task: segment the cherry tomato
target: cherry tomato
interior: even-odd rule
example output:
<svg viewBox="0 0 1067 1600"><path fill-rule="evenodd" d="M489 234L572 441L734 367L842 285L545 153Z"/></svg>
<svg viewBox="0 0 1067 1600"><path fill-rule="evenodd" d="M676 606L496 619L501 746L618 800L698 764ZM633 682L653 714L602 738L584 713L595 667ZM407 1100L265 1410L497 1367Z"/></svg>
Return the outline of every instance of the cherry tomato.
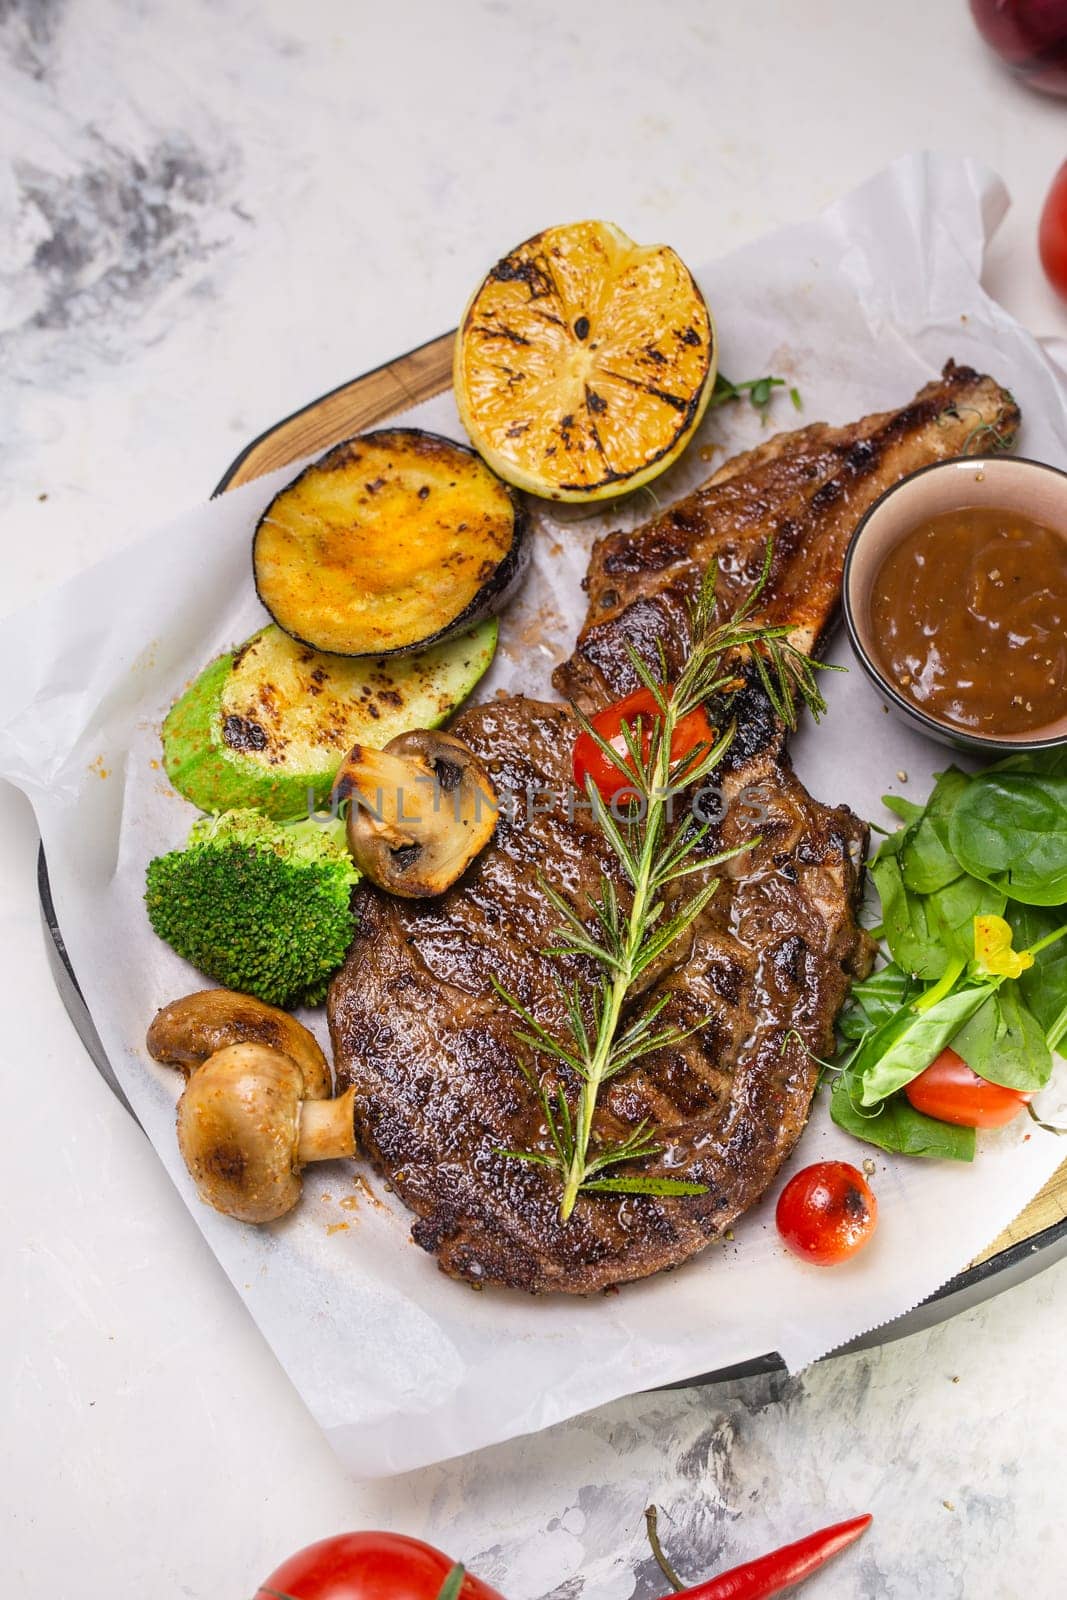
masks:
<svg viewBox="0 0 1067 1600"><path fill-rule="evenodd" d="M1039 251L1045 273L1053 287L1062 297L1067 298L1067 161L1058 170L1046 200L1039 225Z"/></svg>
<svg viewBox="0 0 1067 1600"><path fill-rule="evenodd" d="M450 1558L427 1544L405 1536L383 1532L346 1533L308 1546L285 1561L257 1590L256 1600L342 1600L436 1600L455 1565ZM466 1573L457 1600L502 1600L497 1591Z"/></svg>
<svg viewBox="0 0 1067 1600"><path fill-rule="evenodd" d="M662 717L651 691L642 688L610 705L590 719L593 727L612 748L626 756L627 748L621 727L624 722L634 727L639 719L642 726L642 754L647 758L650 749L653 724ZM576 739L573 756L573 769L576 786L584 793L587 776L592 779L602 798L609 803L630 787L630 782L622 771L612 763L589 734L583 731ZM676 763L697 746L714 740L715 732L703 707L697 707L678 721L671 742L671 762Z"/></svg>
<svg viewBox="0 0 1067 1600"><path fill-rule="evenodd" d="M792 1177L780 1195L776 1211L776 1223L782 1239L793 1252L805 1260L821 1266L833 1265L853 1255L868 1243L876 1227L878 1202L860 1171L846 1162L824 1161L806 1167Z"/></svg>
<svg viewBox="0 0 1067 1600"><path fill-rule="evenodd" d="M977 1075L955 1051L947 1047L926 1070L904 1087L904 1094L915 1110L938 1120L965 1127L990 1128L1002 1126L1014 1119L1032 1098L1030 1094L990 1083Z"/></svg>

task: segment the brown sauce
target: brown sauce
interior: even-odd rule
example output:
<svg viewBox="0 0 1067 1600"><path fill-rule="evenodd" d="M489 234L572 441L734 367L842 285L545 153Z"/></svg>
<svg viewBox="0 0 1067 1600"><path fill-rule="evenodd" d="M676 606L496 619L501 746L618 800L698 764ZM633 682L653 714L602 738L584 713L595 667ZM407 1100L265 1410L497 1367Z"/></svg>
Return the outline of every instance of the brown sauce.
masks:
<svg viewBox="0 0 1067 1600"><path fill-rule="evenodd" d="M880 667L908 700L931 716L964 729L993 735L1016 734L1038 729L1067 714L1067 535L1009 510L973 507L940 514L912 530L887 555L874 577L869 614Z"/></svg>

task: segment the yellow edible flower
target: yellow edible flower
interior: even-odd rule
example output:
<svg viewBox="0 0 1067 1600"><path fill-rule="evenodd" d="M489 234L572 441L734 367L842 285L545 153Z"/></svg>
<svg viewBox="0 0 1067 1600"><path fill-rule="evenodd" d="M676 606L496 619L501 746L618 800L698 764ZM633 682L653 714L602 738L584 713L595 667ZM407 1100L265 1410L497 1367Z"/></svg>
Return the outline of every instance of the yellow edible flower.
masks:
<svg viewBox="0 0 1067 1600"><path fill-rule="evenodd" d="M1033 956L1029 950L1017 952L1012 949L1013 931L1005 919L996 915L980 915L974 917L974 939L976 963L985 973L1016 978L1033 965Z"/></svg>

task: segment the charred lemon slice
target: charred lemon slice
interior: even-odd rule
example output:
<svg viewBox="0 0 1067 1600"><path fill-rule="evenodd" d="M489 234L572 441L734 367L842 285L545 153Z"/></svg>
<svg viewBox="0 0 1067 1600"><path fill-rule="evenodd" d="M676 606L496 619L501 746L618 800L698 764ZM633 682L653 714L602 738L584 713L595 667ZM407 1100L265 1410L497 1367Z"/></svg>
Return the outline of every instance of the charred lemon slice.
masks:
<svg viewBox="0 0 1067 1600"><path fill-rule="evenodd" d="M713 322L701 292L680 257L667 246L639 247L612 223L587 221L551 228L526 241L493 267L470 301L457 334L454 361L454 388L460 417L478 451L499 476L533 494L557 500L586 501L618 495L648 482L676 459L699 424L715 382L718 346Z"/></svg>

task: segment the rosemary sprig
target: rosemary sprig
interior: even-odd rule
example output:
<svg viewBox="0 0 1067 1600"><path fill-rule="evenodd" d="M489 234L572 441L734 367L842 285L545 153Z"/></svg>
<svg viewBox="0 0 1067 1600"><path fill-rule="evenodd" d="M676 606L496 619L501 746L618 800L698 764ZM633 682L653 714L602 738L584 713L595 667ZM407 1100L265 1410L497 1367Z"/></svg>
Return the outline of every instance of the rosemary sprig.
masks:
<svg viewBox="0 0 1067 1600"><path fill-rule="evenodd" d="M818 716L825 707L816 679L817 666L790 644L788 626L761 626L751 619L770 574L774 550L769 540L760 577L743 604L722 624L716 620L715 566L709 567L691 615L692 642L687 662L672 686L661 648L658 677L632 648L629 655L635 675L653 699L657 714L646 728L641 719L621 725L623 751L606 741L584 716L580 724L626 781L633 804L620 815L618 794L609 807L590 778L585 787L594 815L633 893L624 911L614 879L604 874L586 912L542 879L541 887L561 922L547 955L592 960L601 971L585 1008L577 981L569 985L556 976L568 1030L564 1040L556 1039L520 1001L497 984L497 991L521 1022L515 1037L554 1062L560 1078L551 1089L528 1067L526 1071L543 1113L550 1148L506 1153L558 1173L562 1183L561 1217L568 1219L581 1192L689 1195L705 1192L703 1184L611 1170L658 1155L661 1148L647 1119L614 1144L594 1140L594 1119L600 1090L623 1070L656 1051L677 1046L698 1029L658 1024L670 997L662 994L631 1021L624 1018L627 1002L643 975L673 947L702 913L719 887L715 877L679 902L672 886L750 849L757 840L711 855L696 851L711 827L688 816L672 829L670 800L682 790L698 787L718 765L735 736L732 721L719 736L672 759L671 744L680 721L699 706L726 698L739 686L738 658L751 663L777 715L792 728L800 699ZM564 1083L573 1079L579 1086L573 1107Z"/></svg>

